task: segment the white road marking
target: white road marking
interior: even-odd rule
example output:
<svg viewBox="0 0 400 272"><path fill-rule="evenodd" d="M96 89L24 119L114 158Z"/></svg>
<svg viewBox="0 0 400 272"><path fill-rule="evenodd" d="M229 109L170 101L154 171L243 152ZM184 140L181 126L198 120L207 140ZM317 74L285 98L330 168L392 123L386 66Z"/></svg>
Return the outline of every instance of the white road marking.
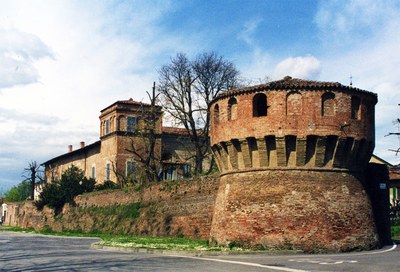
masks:
<svg viewBox="0 0 400 272"><path fill-rule="evenodd" d="M359 261L353 260L342 260L324 259L292 259L288 260L291 262L304 263L308 263L324 265L333 265L347 263L356 263Z"/></svg>
<svg viewBox="0 0 400 272"><path fill-rule="evenodd" d="M386 250L379 251L373 252L367 252L364 254L362 255L368 255L379 254L389 252L395 250L397 248L397 244L393 242L393 246L390 248Z"/></svg>
<svg viewBox="0 0 400 272"><path fill-rule="evenodd" d="M298 259L291 259L288 261L292 262L305 263L305 262L309 263L313 263L323 265L331 265L347 263L356 263L359 261L353 260L337 260L327 259L329 260L323 259L319 259L318 261L318 258L313 259L307 258L308 259L300 258ZM397 246L394 242L391 248L384 250L377 251L371 252L356 253L347 255L348 256L361 256L366 255L381 254L389 252L394 250L398 247ZM328 255L326 256L333 257L342 257L345 255L335 254L336 255L331 254L333 255Z"/></svg>
<svg viewBox="0 0 400 272"><path fill-rule="evenodd" d="M308 272L304 270L282 267L276 266L264 265L256 263L245 262L225 260L208 258L198 257L186 256L166 255L172 257L178 257L194 259L201 260L217 262L236 264L256 267L272 269L272 270L292 272ZM291 259L288 261L297 262L305 262L318 264L323 265L333 265L347 263L356 263L359 261L353 260L333 260L319 259L321 260L315 259ZM380 254L396 250L397 246L394 242L392 247L386 250L377 251L373 252L368 252L355 254L351 254L351 256L357 256L375 254ZM343 257L343 255L328 255L331 256L338 256Z"/></svg>
<svg viewBox="0 0 400 272"><path fill-rule="evenodd" d="M280 267L276 266L264 265L256 263L245 262L235 261L216 259L199 257L185 256L173 255L169 255L167 256L173 257L177 257L188 258L192 259L209 261L227 263L243 265L255 267L266 268L274 270L292 272L309 272L305 270L294 269L292 268Z"/></svg>

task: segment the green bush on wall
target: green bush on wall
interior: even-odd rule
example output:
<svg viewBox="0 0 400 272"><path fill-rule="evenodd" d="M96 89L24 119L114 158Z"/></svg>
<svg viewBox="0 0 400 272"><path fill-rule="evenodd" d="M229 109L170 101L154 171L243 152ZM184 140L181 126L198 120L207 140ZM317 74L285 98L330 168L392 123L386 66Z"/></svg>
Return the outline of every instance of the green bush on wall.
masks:
<svg viewBox="0 0 400 272"><path fill-rule="evenodd" d="M81 170L73 165L66 169L63 173L60 180L56 180L46 185L43 190L40 194L39 200L34 203L38 209L42 209L46 205L54 209L56 215L62 210L65 203L69 203L73 204L74 197L80 194L93 191L95 187L95 180L86 178Z"/></svg>

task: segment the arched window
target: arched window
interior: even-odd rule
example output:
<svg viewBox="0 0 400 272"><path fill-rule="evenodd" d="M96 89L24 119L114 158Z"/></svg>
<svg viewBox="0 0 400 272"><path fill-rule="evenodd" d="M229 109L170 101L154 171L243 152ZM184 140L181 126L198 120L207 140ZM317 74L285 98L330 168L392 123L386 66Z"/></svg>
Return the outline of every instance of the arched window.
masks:
<svg viewBox="0 0 400 272"><path fill-rule="evenodd" d="M253 117L266 116L267 116L267 96L263 93L259 93L253 96Z"/></svg>
<svg viewBox="0 0 400 272"><path fill-rule="evenodd" d="M125 130L127 124L126 123L126 117L123 115L122 115L118 117L118 122L117 129L118 131L122 131Z"/></svg>
<svg viewBox="0 0 400 272"><path fill-rule="evenodd" d="M115 131L114 127L115 121L115 117L114 116L110 118L110 126L109 124L110 128L110 132L111 132Z"/></svg>
<svg viewBox="0 0 400 272"><path fill-rule="evenodd" d="M352 119L361 120L361 102L360 98L356 96L352 96L351 99L351 117Z"/></svg>
<svg viewBox="0 0 400 272"><path fill-rule="evenodd" d="M218 124L219 122L219 106L217 103L214 107L214 124Z"/></svg>
<svg viewBox="0 0 400 272"><path fill-rule="evenodd" d="M334 93L328 92L329 93L324 93L322 96L321 115L324 116L335 116L335 97Z"/></svg>
<svg viewBox="0 0 400 272"><path fill-rule="evenodd" d="M105 123L106 122L102 121L100 126L102 126L100 128L101 132L101 136L104 136L105 134Z"/></svg>
<svg viewBox="0 0 400 272"><path fill-rule="evenodd" d="M107 119L105 122L105 133L106 135L110 133L110 119Z"/></svg>
<svg viewBox="0 0 400 272"><path fill-rule="evenodd" d="M299 92L295 91L291 91L287 96L286 101L286 114L289 115L301 115L302 113L302 96Z"/></svg>
<svg viewBox="0 0 400 272"><path fill-rule="evenodd" d="M237 118L237 102L236 98L233 97L229 99L228 104L228 120L236 120Z"/></svg>

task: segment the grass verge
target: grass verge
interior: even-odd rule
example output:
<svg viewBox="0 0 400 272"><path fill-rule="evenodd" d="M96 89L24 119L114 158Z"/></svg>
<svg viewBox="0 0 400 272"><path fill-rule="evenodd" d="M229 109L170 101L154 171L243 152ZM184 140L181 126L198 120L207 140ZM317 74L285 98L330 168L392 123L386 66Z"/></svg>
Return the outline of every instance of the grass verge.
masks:
<svg viewBox="0 0 400 272"><path fill-rule="evenodd" d="M209 246L207 240L183 238L165 237L132 236L122 235L115 235L100 233L83 233L79 231L55 232L50 229L39 231L32 229L25 229L17 227L1 226L0 231L12 231L28 233L33 233L47 235L83 237L94 237L99 238L103 241L98 242L97 244L104 246L131 248L141 248L162 250L185 251L204 251L223 252L230 251L232 252L247 251L239 247L226 248Z"/></svg>
<svg viewBox="0 0 400 272"><path fill-rule="evenodd" d="M399 240L400 240L400 226L392 226L391 229L391 233L392 239Z"/></svg>

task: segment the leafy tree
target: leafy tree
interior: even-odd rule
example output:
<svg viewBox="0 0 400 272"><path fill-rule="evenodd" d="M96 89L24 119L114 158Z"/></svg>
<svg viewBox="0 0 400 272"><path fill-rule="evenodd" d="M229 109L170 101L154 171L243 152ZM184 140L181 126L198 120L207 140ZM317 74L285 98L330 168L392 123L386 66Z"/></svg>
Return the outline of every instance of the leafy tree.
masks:
<svg viewBox="0 0 400 272"><path fill-rule="evenodd" d="M176 121L178 125L182 125L187 130L195 151L195 173L199 174L203 172L203 161L209 153L210 102L219 94L227 90L239 86L239 72L232 62L226 60L214 52L199 54L193 61L189 60L185 54L179 53L176 57L171 59L171 63L163 66L159 71L160 86L159 90L165 111Z"/></svg>
<svg viewBox="0 0 400 272"><path fill-rule="evenodd" d="M63 172L60 180L56 180L46 185L43 190L40 194L39 200L35 202L37 208L42 209L46 205L54 209L56 214L60 212L63 207L65 203L73 203L74 197L80 194L93 191L95 187L95 180L86 178L81 170L77 167L72 165L67 169Z"/></svg>
<svg viewBox="0 0 400 272"><path fill-rule="evenodd" d="M27 181L22 181L21 183L15 186L14 186L8 191L4 193L4 199L7 201L12 202L16 202L23 201L30 197L31 193L31 184Z"/></svg>
<svg viewBox="0 0 400 272"><path fill-rule="evenodd" d="M85 177L83 171L77 167L72 165L67 169L63 172L59 185L60 183L60 189L64 198L65 203L72 203L74 197L80 194L93 191L95 187L95 182L93 179L89 179Z"/></svg>
<svg viewBox="0 0 400 272"><path fill-rule="evenodd" d="M94 190L98 191L103 190L107 190L119 188L119 186L115 183L109 180L108 180L104 181L104 183L100 184L98 184L96 185Z"/></svg>
<svg viewBox="0 0 400 272"><path fill-rule="evenodd" d="M390 207L390 218L392 226L396 226L400 225L400 200L395 200L393 204L391 202Z"/></svg>

